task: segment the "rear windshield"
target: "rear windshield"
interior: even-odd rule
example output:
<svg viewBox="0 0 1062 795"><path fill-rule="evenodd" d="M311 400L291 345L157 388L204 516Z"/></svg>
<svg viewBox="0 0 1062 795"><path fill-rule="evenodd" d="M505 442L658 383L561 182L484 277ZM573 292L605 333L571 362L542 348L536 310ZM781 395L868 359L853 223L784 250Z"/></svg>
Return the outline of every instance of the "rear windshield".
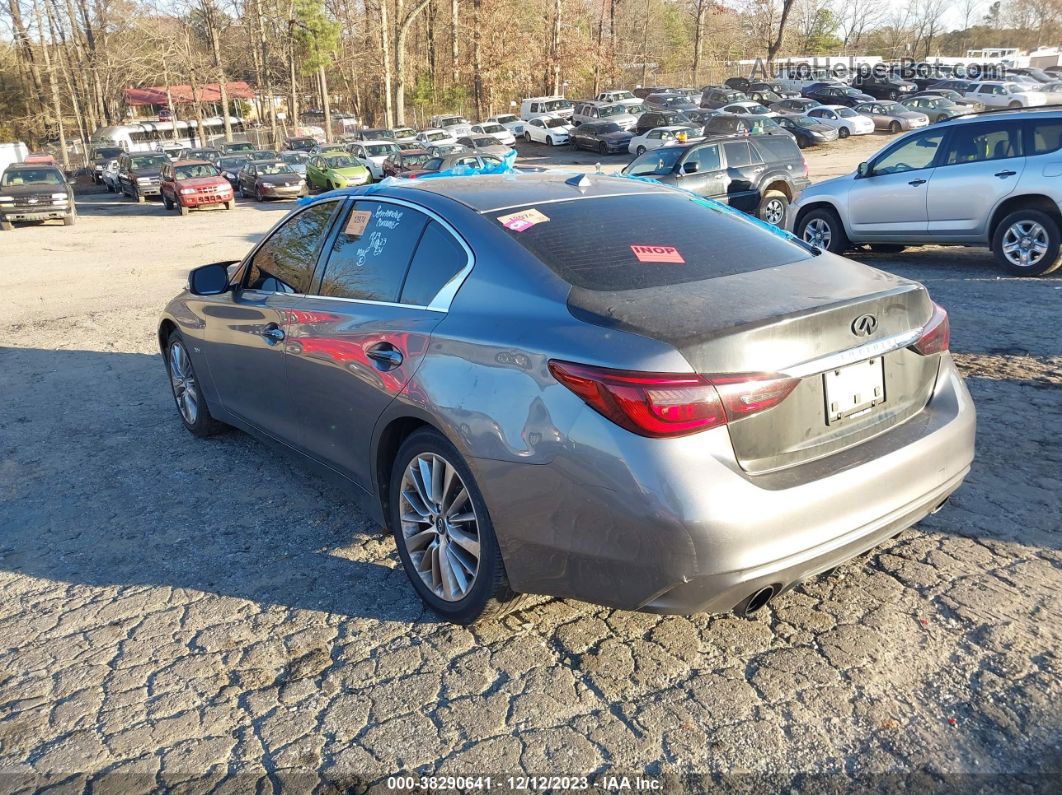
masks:
<svg viewBox="0 0 1062 795"><path fill-rule="evenodd" d="M694 200L677 192L673 194L646 194L589 198L499 211L489 215L516 241L572 286L593 291L624 291L687 283L769 268L809 258L810 250L720 205ZM632 226L630 218L638 218L638 224Z"/></svg>

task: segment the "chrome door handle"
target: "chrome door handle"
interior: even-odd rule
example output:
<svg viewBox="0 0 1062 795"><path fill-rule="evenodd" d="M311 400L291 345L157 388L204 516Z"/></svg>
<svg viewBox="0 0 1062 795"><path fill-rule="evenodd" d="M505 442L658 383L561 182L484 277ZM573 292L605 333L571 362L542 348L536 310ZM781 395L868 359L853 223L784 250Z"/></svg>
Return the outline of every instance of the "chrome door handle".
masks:
<svg viewBox="0 0 1062 795"><path fill-rule="evenodd" d="M271 345L275 344L284 340L285 336L285 332L276 323L269 323L259 334L264 337L266 342Z"/></svg>
<svg viewBox="0 0 1062 795"><path fill-rule="evenodd" d="M367 356L374 361L375 365L378 369L386 371L394 369L400 366L403 361L403 355L399 350L389 343L383 342L370 347L367 351Z"/></svg>
<svg viewBox="0 0 1062 795"><path fill-rule="evenodd" d="M927 182L925 179L916 179L908 182L909 185L914 186L918 186Z"/></svg>
<svg viewBox="0 0 1062 795"><path fill-rule="evenodd" d="M1017 173L1012 170L1005 170L1003 171L997 172L993 175L1000 178L1004 178L1008 177L1013 176Z"/></svg>

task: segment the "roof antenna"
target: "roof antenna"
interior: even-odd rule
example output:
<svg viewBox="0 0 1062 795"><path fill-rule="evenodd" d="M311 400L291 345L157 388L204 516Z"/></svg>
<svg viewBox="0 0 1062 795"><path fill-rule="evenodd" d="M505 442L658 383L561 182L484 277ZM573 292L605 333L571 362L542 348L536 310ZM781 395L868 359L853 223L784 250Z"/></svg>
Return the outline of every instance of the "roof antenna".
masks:
<svg viewBox="0 0 1062 795"><path fill-rule="evenodd" d="M565 184L567 184L581 189L591 187L593 184L587 174L583 173L569 178L565 180Z"/></svg>

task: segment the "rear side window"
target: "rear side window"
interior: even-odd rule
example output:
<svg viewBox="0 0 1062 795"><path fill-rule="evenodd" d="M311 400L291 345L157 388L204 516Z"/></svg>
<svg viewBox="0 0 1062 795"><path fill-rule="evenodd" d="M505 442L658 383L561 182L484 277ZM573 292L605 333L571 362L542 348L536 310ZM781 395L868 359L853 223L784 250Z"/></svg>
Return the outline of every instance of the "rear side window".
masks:
<svg viewBox="0 0 1062 795"><path fill-rule="evenodd" d="M1062 147L1062 119L1054 119L1034 120L1026 122L1031 134L1031 154L1044 154L1057 151Z"/></svg>
<svg viewBox="0 0 1062 795"><path fill-rule="evenodd" d="M468 263L468 255L452 234L435 221L429 221L422 235L411 263L401 294L400 303L427 306L443 286Z"/></svg>
<svg viewBox="0 0 1062 795"><path fill-rule="evenodd" d="M331 250L319 291L322 296L390 302L397 300L410 260L428 220L424 214L411 208L396 204L359 200L343 220Z"/></svg>
<svg viewBox="0 0 1062 795"><path fill-rule="evenodd" d="M594 291L623 291L686 283L759 270L809 258L812 254L803 246L742 217L738 212L691 199L676 192L590 198L500 211L489 215L516 241L572 286Z"/></svg>
<svg viewBox="0 0 1062 795"><path fill-rule="evenodd" d="M796 142L788 136L781 135L759 136L755 141L750 143L761 152L764 161L798 161L803 159Z"/></svg>
<svg viewBox="0 0 1062 795"><path fill-rule="evenodd" d="M728 167L734 168L746 166L752 164L752 158L750 152L748 142L732 142L724 144L724 149L726 154Z"/></svg>
<svg viewBox="0 0 1062 795"><path fill-rule="evenodd" d="M1019 124L1012 121L960 125L953 127L944 160L944 165L951 165L1017 157L1022 155L1021 129Z"/></svg>

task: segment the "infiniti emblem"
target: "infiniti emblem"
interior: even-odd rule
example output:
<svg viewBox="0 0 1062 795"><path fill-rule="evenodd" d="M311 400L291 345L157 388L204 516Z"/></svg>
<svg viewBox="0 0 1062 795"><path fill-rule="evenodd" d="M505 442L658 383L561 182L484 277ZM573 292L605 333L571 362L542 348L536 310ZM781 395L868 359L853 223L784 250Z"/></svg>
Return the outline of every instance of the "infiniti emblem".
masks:
<svg viewBox="0 0 1062 795"><path fill-rule="evenodd" d="M858 336L870 336L876 330L877 324L876 318L872 315L868 314L864 314L856 318L852 323L851 327L854 334Z"/></svg>

